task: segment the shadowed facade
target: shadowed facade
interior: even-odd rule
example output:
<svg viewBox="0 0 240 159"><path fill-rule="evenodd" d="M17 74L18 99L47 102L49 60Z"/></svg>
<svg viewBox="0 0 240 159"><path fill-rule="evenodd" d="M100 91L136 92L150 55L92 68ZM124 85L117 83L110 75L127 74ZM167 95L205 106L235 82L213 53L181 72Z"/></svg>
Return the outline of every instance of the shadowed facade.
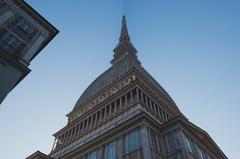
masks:
<svg viewBox="0 0 240 159"><path fill-rule="evenodd" d="M22 81L30 72L29 66L31 62L50 41L55 37L58 32L58 30L53 26L30 6L26 2L22 0L0 0L0 104L12 89L16 87L18 83Z"/></svg>

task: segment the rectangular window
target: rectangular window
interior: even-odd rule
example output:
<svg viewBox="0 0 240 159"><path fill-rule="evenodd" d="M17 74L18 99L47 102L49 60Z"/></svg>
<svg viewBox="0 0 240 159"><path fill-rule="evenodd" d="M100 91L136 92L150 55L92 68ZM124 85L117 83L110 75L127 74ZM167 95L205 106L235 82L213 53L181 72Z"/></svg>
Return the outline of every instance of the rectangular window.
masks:
<svg viewBox="0 0 240 159"><path fill-rule="evenodd" d="M197 146L195 147L197 147L198 155L199 155L199 159L204 159L202 150Z"/></svg>
<svg viewBox="0 0 240 159"><path fill-rule="evenodd" d="M186 137L186 141L189 152L193 154L193 151L192 142L190 138Z"/></svg>
<svg viewBox="0 0 240 159"><path fill-rule="evenodd" d="M28 40L32 40L32 39L37 33L37 29L24 19L23 17L19 16L20 17L16 17L10 24L10 28L17 34L22 38Z"/></svg>
<svg viewBox="0 0 240 159"><path fill-rule="evenodd" d="M11 33L5 30L2 30L0 33L0 50L4 52L13 54L18 53L25 47L25 44L23 43L16 37Z"/></svg>
<svg viewBox="0 0 240 159"><path fill-rule="evenodd" d="M140 134L138 133L140 133L139 130L136 130L131 132L125 136L125 153L128 153L136 150L140 148L141 146Z"/></svg>
<svg viewBox="0 0 240 159"><path fill-rule="evenodd" d="M170 133L167 137L168 142L169 152L176 150L177 146L176 138L175 137L175 133L173 132L174 133Z"/></svg>
<svg viewBox="0 0 240 159"><path fill-rule="evenodd" d="M97 151L93 151L95 152L92 152L89 154L87 159L97 159Z"/></svg>
<svg viewBox="0 0 240 159"><path fill-rule="evenodd" d="M105 151L105 159L116 159L117 157L117 147L115 139L114 141L113 141L106 146Z"/></svg>

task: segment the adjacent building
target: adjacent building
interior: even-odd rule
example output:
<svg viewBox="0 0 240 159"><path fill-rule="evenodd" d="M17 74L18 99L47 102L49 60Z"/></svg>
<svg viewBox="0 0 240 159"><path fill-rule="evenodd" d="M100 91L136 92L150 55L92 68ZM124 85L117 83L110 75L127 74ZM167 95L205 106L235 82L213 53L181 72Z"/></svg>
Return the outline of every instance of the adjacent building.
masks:
<svg viewBox="0 0 240 159"><path fill-rule="evenodd" d="M73 109L68 115L68 124L60 130L54 134L55 140L52 151L48 156L38 151L26 159L228 159L206 132L189 121L181 112L173 100L159 83L142 67L137 55L137 51L131 42L127 29L125 17L122 18L122 27L119 42L114 50L114 56L111 62L112 66L90 84L80 97Z"/></svg>
<svg viewBox="0 0 240 159"><path fill-rule="evenodd" d="M38 54L55 36L59 31L53 26L45 19L40 15L30 6L23 0L0 0L0 104L11 90L20 82L24 79L31 70L27 67L31 64L30 63Z"/></svg>

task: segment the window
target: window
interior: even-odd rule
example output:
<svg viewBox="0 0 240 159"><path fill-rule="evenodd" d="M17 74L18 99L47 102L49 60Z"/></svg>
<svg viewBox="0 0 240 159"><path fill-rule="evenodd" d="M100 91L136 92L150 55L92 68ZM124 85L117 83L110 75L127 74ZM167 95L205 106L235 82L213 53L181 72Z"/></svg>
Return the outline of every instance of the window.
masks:
<svg viewBox="0 0 240 159"><path fill-rule="evenodd" d="M204 159L202 150L197 146L197 149L200 159Z"/></svg>
<svg viewBox="0 0 240 159"><path fill-rule="evenodd" d="M186 141L189 152L193 154L193 150L192 143L191 138L190 140L187 136L186 139Z"/></svg>
<svg viewBox="0 0 240 159"><path fill-rule="evenodd" d="M157 138L158 140L156 133L152 131L150 132L151 136L151 142L152 148L156 151L158 151L158 145Z"/></svg>
<svg viewBox="0 0 240 159"><path fill-rule="evenodd" d="M11 33L5 30L2 30L0 33L0 49L5 52L15 54L13 53L17 53L19 52L23 49L25 45L16 37Z"/></svg>
<svg viewBox="0 0 240 159"><path fill-rule="evenodd" d="M93 151L95 152L92 152L89 154L87 159L97 159L97 151Z"/></svg>
<svg viewBox="0 0 240 159"><path fill-rule="evenodd" d="M139 148L140 148L141 144L139 132L139 130L136 130L131 132L125 136L125 152L128 153L134 151Z"/></svg>
<svg viewBox="0 0 240 159"><path fill-rule="evenodd" d="M175 137L175 133L173 132L174 133L170 133L167 137L169 149L169 152L172 151L176 150L177 146L176 138Z"/></svg>
<svg viewBox="0 0 240 159"><path fill-rule="evenodd" d="M10 24L10 26L14 32L24 39L30 40L36 35L37 31L35 28L22 17L18 16L20 17L15 18Z"/></svg>
<svg viewBox="0 0 240 159"><path fill-rule="evenodd" d="M105 151L105 159L116 159L117 157L117 153L116 149L117 145L116 147L116 141L115 140L113 141L106 146Z"/></svg>

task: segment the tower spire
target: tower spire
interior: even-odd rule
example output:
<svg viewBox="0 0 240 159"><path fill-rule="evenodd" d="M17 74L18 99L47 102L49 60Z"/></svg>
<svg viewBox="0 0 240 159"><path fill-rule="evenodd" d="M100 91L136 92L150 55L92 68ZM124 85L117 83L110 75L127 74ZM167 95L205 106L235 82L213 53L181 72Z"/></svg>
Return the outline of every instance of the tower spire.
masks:
<svg viewBox="0 0 240 159"><path fill-rule="evenodd" d="M119 40L119 42L128 41L130 41L130 37L129 37L127 28L125 15L123 15L122 19L122 23L121 34Z"/></svg>
<svg viewBox="0 0 240 159"><path fill-rule="evenodd" d="M119 61L124 58L124 57L128 55L133 55L130 57L135 57L133 58L137 59L136 52L137 54L137 51L133 45L132 44L130 40L130 39L127 28L126 19L125 15L123 15L122 20L122 25L121 32L119 40L119 42L113 51L114 51L114 59L110 62L113 64L117 63Z"/></svg>

